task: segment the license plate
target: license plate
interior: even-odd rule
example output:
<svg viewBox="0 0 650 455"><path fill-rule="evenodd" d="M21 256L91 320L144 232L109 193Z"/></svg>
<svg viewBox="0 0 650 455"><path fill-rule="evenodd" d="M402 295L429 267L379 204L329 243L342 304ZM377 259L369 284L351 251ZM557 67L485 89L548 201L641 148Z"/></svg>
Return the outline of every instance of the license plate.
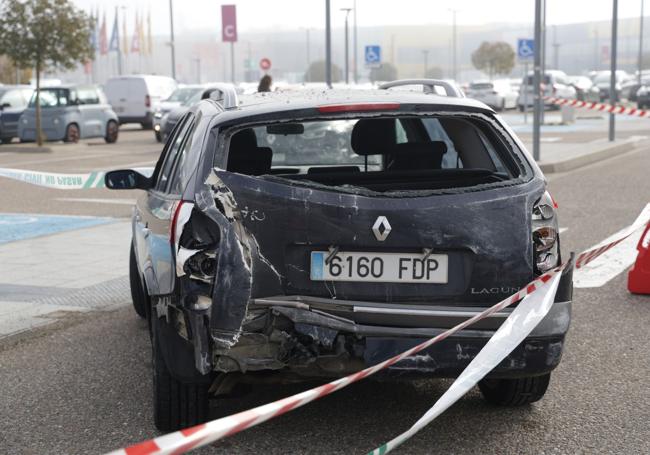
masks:
<svg viewBox="0 0 650 455"><path fill-rule="evenodd" d="M311 256L311 280L318 281L388 282L401 283L448 283L448 256L444 254L431 254L425 259L424 254L391 253L343 252L339 252L326 264L326 260L330 253L326 251L312 251Z"/></svg>

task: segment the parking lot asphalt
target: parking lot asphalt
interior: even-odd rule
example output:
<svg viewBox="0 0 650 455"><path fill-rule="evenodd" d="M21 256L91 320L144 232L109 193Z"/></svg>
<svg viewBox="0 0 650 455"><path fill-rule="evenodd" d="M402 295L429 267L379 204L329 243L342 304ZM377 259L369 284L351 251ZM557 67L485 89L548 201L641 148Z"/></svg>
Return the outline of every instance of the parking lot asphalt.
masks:
<svg viewBox="0 0 650 455"><path fill-rule="evenodd" d="M572 324L562 362L553 375L547 396L535 405L514 409L496 408L485 404L475 389L400 449L397 453L514 454L612 453L623 454L647 453L650 439L650 347L647 340L650 323L650 296L631 296L626 290L624 272L599 288L575 289ZM0 345L0 447L4 453L101 453L159 435L152 424L150 346L146 327L123 299L117 308L61 317L61 323L40 330L30 337ZM275 420L195 452L200 453L365 453L409 427L429 408L451 382L447 380L421 380L415 383L385 383L366 380ZM567 228L562 237L563 254L588 248L632 222L650 199L650 147L645 146L630 153L566 173L549 176L549 189L559 204L560 226ZM58 198L135 199L137 193L96 190L58 192L3 180L0 201L4 211L26 213L69 213L100 216L128 216L131 208L127 204L59 201ZM0 167L18 167L62 172L74 166L113 168L157 158L161 146L146 138L150 132L133 131L122 135L133 140L129 149L98 145L104 152L97 157L79 156L68 150L70 161L33 162L39 158L0 156ZM212 402L211 418L217 418L304 390L312 384L278 386L256 386L249 395Z"/></svg>

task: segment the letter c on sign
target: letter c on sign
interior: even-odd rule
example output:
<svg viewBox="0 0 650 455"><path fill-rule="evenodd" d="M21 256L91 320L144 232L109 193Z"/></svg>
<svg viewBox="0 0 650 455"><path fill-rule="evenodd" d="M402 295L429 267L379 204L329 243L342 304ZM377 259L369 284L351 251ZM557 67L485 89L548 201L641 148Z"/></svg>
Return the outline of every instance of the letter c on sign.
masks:
<svg viewBox="0 0 650 455"><path fill-rule="evenodd" d="M226 25L224 29L224 34L229 38L233 38L235 35L235 29L234 25Z"/></svg>

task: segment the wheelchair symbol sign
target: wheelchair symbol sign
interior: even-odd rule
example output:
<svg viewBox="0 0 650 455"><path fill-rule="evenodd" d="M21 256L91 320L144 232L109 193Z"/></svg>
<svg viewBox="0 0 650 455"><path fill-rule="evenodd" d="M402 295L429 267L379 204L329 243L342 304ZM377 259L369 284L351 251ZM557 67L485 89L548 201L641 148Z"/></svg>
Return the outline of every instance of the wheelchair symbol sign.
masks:
<svg viewBox="0 0 650 455"><path fill-rule="evenodd" d="M533 58L535 51L535 44L533 39L518 39L517 48L517 54L518 58L524 60Z"/></svg>
<svg viewBox="0 0 650 455"><path fill-rule="evenodd" d="M366 45L365 48L365 64L369 66L375 65L379 65L381 62L381 47L378 45Z"/></svg>

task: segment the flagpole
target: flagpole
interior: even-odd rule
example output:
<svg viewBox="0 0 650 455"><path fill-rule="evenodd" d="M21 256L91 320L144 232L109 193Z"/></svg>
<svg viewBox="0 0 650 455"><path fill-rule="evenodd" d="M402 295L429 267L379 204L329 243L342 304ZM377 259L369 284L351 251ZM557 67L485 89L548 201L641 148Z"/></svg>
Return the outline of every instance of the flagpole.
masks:
<svg viewBox="0 0 650 455"><path fill-rule="evenodd" d="M121 46L119 34L118 8L116 5L115 10L115 21L114 30L116 34L116 41L117 45L116 47L117 53L118 75L122 75L122 65Z"/></svg>

